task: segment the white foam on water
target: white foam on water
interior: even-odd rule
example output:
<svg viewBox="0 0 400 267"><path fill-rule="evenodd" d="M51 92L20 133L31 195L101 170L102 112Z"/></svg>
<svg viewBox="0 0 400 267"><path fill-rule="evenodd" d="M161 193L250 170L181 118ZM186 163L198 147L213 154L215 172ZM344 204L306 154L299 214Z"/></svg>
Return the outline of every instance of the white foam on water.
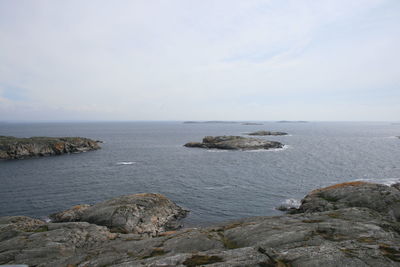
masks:
<svg viewBox="0 0 400 267"><path fill-rule="evenodd" d="M288 145L285 145L281 148L265 149L249 150L242 151L245 152L255 153L266 152L278 152L286 150L292 147Z"/></svg>
<svg viewBox="0 0 400 267"><path fill-rule="evenodd" d="M47 223L53 222L52 221L49 217L45 216L46 217L40 218Z"/></svg>
<svg viewBox="0 0 400 267"><path fill-rule="evenodd" d="M209 152L215 153L226 152L233 152L236 150L230 150L216 149L207 149L204 151Z"/></svg>
<svg viewBox="0 0 400 267"><path fill-rule="evenodd" d="M283 208L282 207L288 210L292 208L296 208L296 209L300 207L301 203L301 200L297 199L289 198L290 199L285 199L279 206L279 208Z"/></svg>
<svg viewBox="0 0 400 267"><path fill-rule="evenodd" d="M276 152L283 151L287 149L292 148L292 146L286 145L285 144L282 148L264 149L243 150L237 149L217 149L213 148L211 149L207 149L204 151L215 153L233 153L244 152L251 153L270 152Z"/></svg>
<svg viewBox="0 0 400 267"><path fill-rule="evenodd" d="M135 162L117 162L116 165L131 165L137 163Z"/></svg>
<svg viewBox="0 0 400 267"><path fill-rule="evenodd" d="M233 186L217 186L215 187L205 187L206 190L218 190L230 188Z"/></svg>
<svg viewBox="0 0 400 267"><path fill-rule="evenodd" d="M397 183L400 183L400 178L384 178L382 179L358 179L355 181L362 181L374 183L381 184L385 185L390 186Z"/></svg>

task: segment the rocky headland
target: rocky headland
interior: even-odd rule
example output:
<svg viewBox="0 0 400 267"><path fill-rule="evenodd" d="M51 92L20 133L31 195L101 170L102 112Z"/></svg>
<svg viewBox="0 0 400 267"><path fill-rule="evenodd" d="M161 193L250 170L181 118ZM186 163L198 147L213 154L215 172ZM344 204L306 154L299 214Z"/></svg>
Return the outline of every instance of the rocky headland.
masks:
<svg viewBox="0 0 400 267"><path fill-rule="evenodd" d="M5 159L18 159L65 154L72 153L77 153L100 149L99 141L95 141L87 138L75 137L42 137L20 138L9 136L0 136L0 160Z"/></svg>
<svg viewBox="0 0 400 267"><path fill-rule="evenodd" d="M287 133L285 132L266 131L262 130L263 131L258 131L250 133L248 133L248 135L257 136L276 136L287 135Z"/></svg>
<svg viewBox="0 0 400 267"><path fill-rule="evenodd" d="M26 264L30 266L72 267L99 266L125 267L132 266L208 266L212 267L241 266L302 266L306 267L315 266L400 266L400 187L360 182L350 182L312 191L303 200L300 208L281 216L248 218L203 228L191 228L176 230L177 226L169 226L171 222L178 220L187 212L160 194L141 194L122 197L91 206L81 206L53 215L54 222L47 223L40 220L22 216L0 217L0 264Z"/></svg>
<svg viewBox="0 0 400 267"><path fill-rule="evenodd" d="M249 150L266 149L281 148L285 145L275 141L269 141L260 139L252 138L248 138L240 136L206 136L201 143L199 142L190 142L183 145L186 147L192 147L212 149L238 150Z"/></svg>

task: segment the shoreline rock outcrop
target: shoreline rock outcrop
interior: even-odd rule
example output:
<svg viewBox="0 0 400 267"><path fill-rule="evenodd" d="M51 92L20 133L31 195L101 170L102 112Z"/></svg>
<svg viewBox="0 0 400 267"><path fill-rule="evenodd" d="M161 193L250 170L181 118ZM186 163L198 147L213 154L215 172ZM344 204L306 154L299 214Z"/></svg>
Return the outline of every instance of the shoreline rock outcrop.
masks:
<svg viewBox="0 0 400 267"><path fill-rule="evenodd" d="M397 212L400 195L399 186L389 186L358 182L340 184L312 191L303 199L302 204L295 214L286 214L279 216L246 218L209 227L191 228L159 233L156 237L135 234L113 233L109 228L86 222L74 222L46 223L40 220L22 216L0 217L0 264L23 264L40 267L77 266L110 266L114 267L145 266L151 267L164 266L192 267L197 266L222 267L261 266L299 267L320 266L332 267L337 266L400 266L400 221Z"/></svg>
<svg viewBox="0 0 400 267"><path fill-rule="evenodd" d="M267 131L261 130L263 131L258 131L250 133L248 133L248 135L255 136L278 136L287 135L287 133L285 132L281 132Z"/></svg>
<svg viewBox="0 0 400 267"><path fill-rule="evenodd" d="M175 230L182 227L179 220L185 217L188 211L183 209L161 194L146 193L144 194L136 194L123 196L92 205L78 205L66 210L49 216L52 222L85 222L108 227L113 232L140 234L152 236L156 236L160 233L170 230Z"/></svg>
<svg viewBox="0 0 400 267"><path fill-rule="evenodd" d="M268 141L260 139L252 138L248 138L240 136L206 136L201 143L199 142L190 142L183 145L186 147L193 147L211 149L237 150L249 150L266 149L283 148L284 145L282 143L274 141Z"/></svg>
<svg viewBox="0 0 400 267"><path fill-rule="evenodd" d="M382 184L377 184L360 181L354 181L335 185L324 188L314 190L302 199L301 207L293 213L304 213L330 211L346 208L357 207L363 207L378 212L389 220L400 222L400 196L398 188L394 185L390 187Z"/></svg>
<svg viewBox="0 0 400 267"><path fill-rule="evenodd" d="M36 157L48 156L84 152L92 150L96 150L101 148L99 144L102 141L95 141L87 138L75 137L42 137L20 138L9 136L0 136L0 160L15 159L22 159Z"/></svg>

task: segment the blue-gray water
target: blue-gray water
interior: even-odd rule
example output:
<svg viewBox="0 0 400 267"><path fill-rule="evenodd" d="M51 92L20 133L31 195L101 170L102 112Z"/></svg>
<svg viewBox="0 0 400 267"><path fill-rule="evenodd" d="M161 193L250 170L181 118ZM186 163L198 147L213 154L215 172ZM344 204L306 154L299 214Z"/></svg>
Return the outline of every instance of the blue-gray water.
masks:
<svg viewBox="0 0 400 267"><path fill-rule="evenodd" d="M22 160L0 161L0 215L24 215L40 217L83 203L94 203L121 195L143 192L158 192L164 194L177 203L191 210L186 223L190 225L199 225L251 216L280 214L273 208L289 198L299 199L312 189L340 182L362 179L386 182L400 179L400 139L393 137L400 134L400 125L389 123L327 123L323 122L301 123L280 123L270 122L260 126L235 124L184 124L180 122L123 122L117 123L68 123L0 124L0 135L9 135L21 137L40 136L78 136L99 139L105 142L100 150L86 153ZM181 146L188 141L200 141L205 135L237 135L257 130L287 131L291 136L261 137L272 140L276 140L288 145L286 149L275 151L251 152L231 151L217 152ZM134 162L128 166L121 162Z"/></svg>

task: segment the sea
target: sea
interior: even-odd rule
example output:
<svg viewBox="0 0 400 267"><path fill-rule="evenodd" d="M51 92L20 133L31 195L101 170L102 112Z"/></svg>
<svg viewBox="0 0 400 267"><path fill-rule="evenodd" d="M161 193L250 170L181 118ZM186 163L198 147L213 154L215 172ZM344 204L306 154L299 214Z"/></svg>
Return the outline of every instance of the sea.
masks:
<svg viewBox="0 0 400 267"><path fill-rule="evenodd" d="M0 216L23 215L45 219L49 214L63 210L78 204L92 204L123 195L147 192L161 193L191 212L184 222L186 226L201 226L253 216L278 215L282 213L275 208L281 205L298 205L300 200L311 190L337 183L359 180L389 184L400 182L400 138L400 124L387 122L264 122L260 125L244 125L240 123L204 123L158 122L146 122L16 123L0 123L0 135L21 137L42 136L62 137L67 136L81 136L103 141L102 149L84 153L19 160L0 161ZM226 151L184 147L185 142L201 141L204 136L231 135L240 135L259 130L280 131L287 132L288 136L267 136L259 138L285 143L284 148L264 151Z"/></svg>

